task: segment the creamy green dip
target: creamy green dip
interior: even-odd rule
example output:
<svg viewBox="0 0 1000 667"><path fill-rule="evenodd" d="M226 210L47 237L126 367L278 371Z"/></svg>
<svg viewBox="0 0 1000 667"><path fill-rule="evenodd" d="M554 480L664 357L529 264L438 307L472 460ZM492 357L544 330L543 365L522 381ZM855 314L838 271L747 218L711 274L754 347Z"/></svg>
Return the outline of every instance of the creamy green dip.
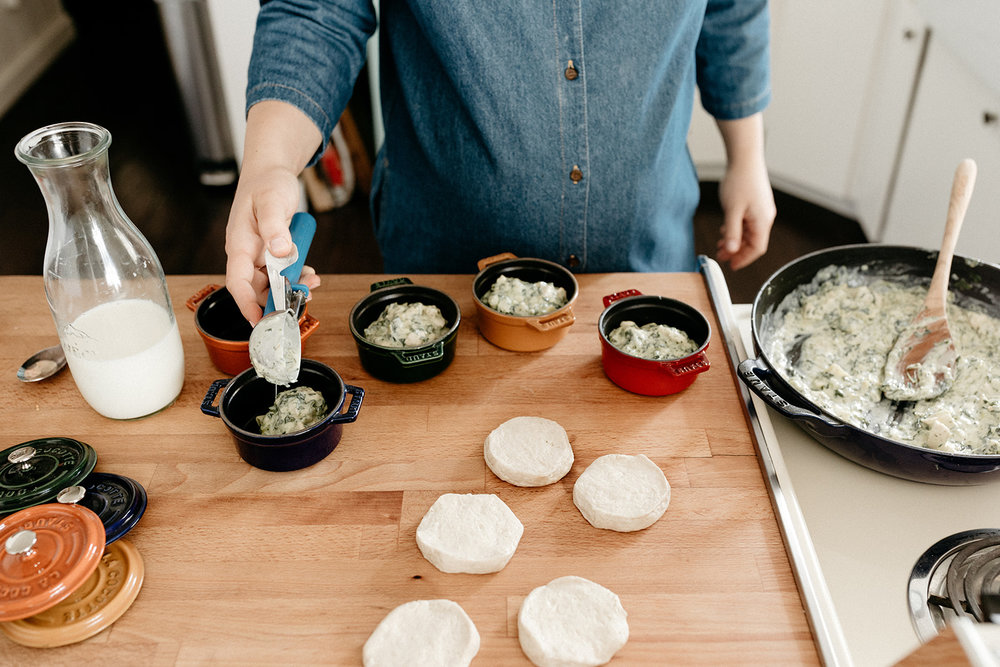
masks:
<svg viewBox="0 0 1000 667"><path fill-rule="evenodd" d="M809 400L848 424L896 441L958 454L1000 454L1000 320L984 313L949 302L948 319L958 352L953 386L937 398L903 403L889 400L882 395L883 370L896 338L922 307L927 287L911 286L866 275L854 268L832 266L823 268L810 283L793 290L762 323L768 348L764 351L777 372Z"/></svg>
<svg viewBox="0 0 1000 667"><path fill-rule="evenodd" d="M266 414L256 417L257 422L263 435L279 435L288 434L303 430L322 420L330 410L321 392L306 386L300 386L277 393L275 401Z"/></svg>
<svg viewBox="0 0 1000 667"><path fill-rule="evenodd" d="M492 309L505 315L536 317L556 311L568 303L566 290L547 281L527 282L515 277L501 275L481 298L482 302Z"/></svg>
<svg viewBox="0 0 1000 667"><path fill-rule="evenodd" d="M628 354L650 360L669 360L680 359L694 353L698 348L698 344L683 331L671 326L654 323L648 323L640 327L634 321L621 321L619 326L608 334L608 340L616 348Z"/></svg>
<svg viewBox="0 0 1000 667"><path fill-rule="evenodd" d="M364 338L373 344L392 348L415 347L435 342L445 336L450 331L446 320L437 306L418 303L402 303L394 302L385 307L377 319L364 329Z"/></svg>

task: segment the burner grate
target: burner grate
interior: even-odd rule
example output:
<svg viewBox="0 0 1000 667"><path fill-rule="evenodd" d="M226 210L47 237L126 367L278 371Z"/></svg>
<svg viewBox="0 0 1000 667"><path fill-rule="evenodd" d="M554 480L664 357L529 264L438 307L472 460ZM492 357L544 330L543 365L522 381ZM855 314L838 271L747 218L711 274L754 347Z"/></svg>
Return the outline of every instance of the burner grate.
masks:
<svg viewBox="0 0 1000 667"><path fill-rule="evenodd" d="M1000 529L980 529L955 534L938 541L924 553L913 567L909 581L908 598L912 622L918 636L923 643L932 639L954 618L963 617L979 622L990 621L993 614L1000 614Z"/></svg>

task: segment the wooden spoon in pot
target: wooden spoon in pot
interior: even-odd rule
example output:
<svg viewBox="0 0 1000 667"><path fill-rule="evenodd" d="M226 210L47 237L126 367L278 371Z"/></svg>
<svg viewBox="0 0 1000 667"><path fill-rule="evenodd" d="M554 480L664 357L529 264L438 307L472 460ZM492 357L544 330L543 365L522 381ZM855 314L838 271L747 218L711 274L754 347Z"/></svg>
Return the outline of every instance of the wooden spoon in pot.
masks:
<svg viewBox="0 0 1000 667"><path fill-rule="evenodd" d="M912 401L933 398L942 394L950 388L955 379L955 367L958 355L947 321L947 296L953 255L959 233L970 199L977 172L976 162L966 158L960 164L955 173L949 204L944 235L929 289L921 310L900 334L888 355L883 375L882 393L888 399L898 401Z"/></svg>

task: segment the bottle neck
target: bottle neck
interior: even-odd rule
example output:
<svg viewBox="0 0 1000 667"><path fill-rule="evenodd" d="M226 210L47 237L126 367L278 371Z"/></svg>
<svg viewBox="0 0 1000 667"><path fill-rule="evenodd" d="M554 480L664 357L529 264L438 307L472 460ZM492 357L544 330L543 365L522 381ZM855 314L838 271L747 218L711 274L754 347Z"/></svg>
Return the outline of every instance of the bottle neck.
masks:
<svg viewBox="0 0 1000 667"><path fill-rule="evenodd" d="M116 216L119 206L111 184L107 155L103 152L84 162L70 165L49 166L39 165L29 167L44 197L49 213L50 235L61 226L72 227L78 225L99 224Z"/></svg>

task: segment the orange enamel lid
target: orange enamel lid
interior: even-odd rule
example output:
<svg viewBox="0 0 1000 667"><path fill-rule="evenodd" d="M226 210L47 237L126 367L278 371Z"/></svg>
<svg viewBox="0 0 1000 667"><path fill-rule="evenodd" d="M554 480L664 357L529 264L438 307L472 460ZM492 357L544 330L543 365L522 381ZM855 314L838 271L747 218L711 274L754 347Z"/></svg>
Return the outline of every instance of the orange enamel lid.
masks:
<svg viewBox="0 0 1000 667"><path fill-rule="evenodd" d="M12 621L37 614L65 599L87 579L97 566L105 545L105 531L101 519L92 511L79 506L49 503L21 510L0 520L0 621Z"/></svg>
<svg viewBox="0 0 1000 667"><path fill-rule="evenodd" d="M107 546L98 566L80 586L69 597L50 608L31 617L0 624L0 631L14 642L31 647L52 647L63 646L81 641L97 634L111 625L123 615L135 600L143 583L144 565L137 549L128 540L119 540Z"/></svg>

